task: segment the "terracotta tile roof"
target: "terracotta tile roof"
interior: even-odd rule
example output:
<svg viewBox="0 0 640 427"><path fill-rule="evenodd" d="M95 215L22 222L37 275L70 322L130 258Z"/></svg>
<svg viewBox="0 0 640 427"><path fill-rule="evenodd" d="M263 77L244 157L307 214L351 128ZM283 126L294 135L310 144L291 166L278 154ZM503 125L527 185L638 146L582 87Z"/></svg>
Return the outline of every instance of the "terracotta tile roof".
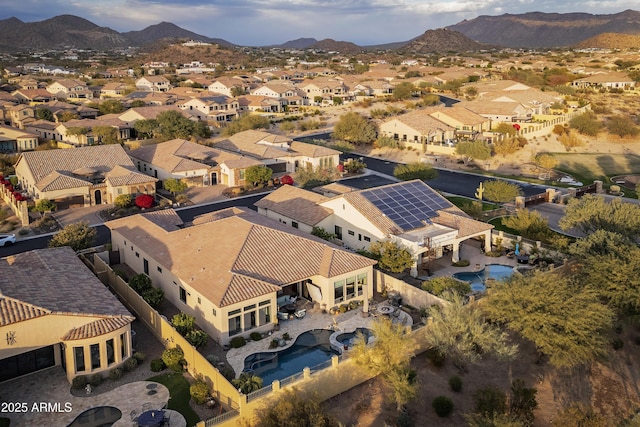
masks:
<svg viewBox="0 0 640 427"><path fill-rule="evenodd" d="M324 146L306 143L295 140L291 142L290 147L296 154L315 158L327 156L339 155L341 152Z"/></svg>
<svg viewBox="0 0 640 427"><path fill-rule="evenodd" d="M40 151L23 152L17 162L25 161L33 176L36 183L42 180L50 174L55 171L62 173L66 172L71 173L75 170L85 167L90 167L103 172L107 172L119 165L134 167L133 163L122 147L118 144L112 144L108 145L100 145L74 148L72 149L60 149Z"/></svg>
<svg viewBox="0 0 640 427"><path fill-rule="evenodd" d="M128 315L127 317L116 317L99 319L87 324L77 327L75 327L68 331L61 339L64 341L69 341L86 339L106 334L122 328L133 321Z"/></svg>
<svg viewBox="0 0 640 427"><path fill-rule="evenodd" d="M64 174L57 171L53 171L43 179L35 183L35 187L44 192L51 191L55 191L68 189L82 187L87 187L91 185L91 183L85 180Z"/></svg>
<svg viewBox="0 0 640 427"><path fill-rule="evenodd" d="M313 190L317 192L324 193L332 193L336 195L352 192L357 190L356 188L336 182L335 182L321 186L317 187L316 186Z"/></svg>
<svg viewBox="0 0 640 427"><path fill-rule="evenodd" d="M0 326L3 326L47 315L50 311L24 302L2 296L0 296Z"/></svg>
<svg viewBox="0 0 640 427"><path fill-rule="evenodd" d="M493 225L472 219L462 211L456 207L455 207L439 211L437 217L432 218L432 222L441 225L458 230L457 238L459 238L476 235L485 231L493 229Z"/></svg>
<svg viewBox="0 0 640 427"><path fill-rule="evenodd" d="M105 223L108 227L128 240L133 241L147 254L220 308L240 298L250 298L272 292L279 286L306 279L319 274L337 275L375 264L373 260L348 252L323 240L291 228L244 208L230 208L194 219L193 226L171 231L164 230L141 214ZM298 262L283 262L283 260L295 260Z"/></svg>
<svg viewBox="0 0 640 427"><path fill-rule="evenodd" d="M253 204L257 207L267 209L283 215L308 225L315 225L332 214L332 210L318 204L329 199L322 195L290 185L284 185Z"/></svg>
<svg viewBox="0 0 640 427"><path fill-rule="evenodd" d="M425 135L430 131L437 129L441 129L445 131L451 131L455 129L445 123L430 115L427 110L415 110L389 120L380 126L388 132L392 131L390 126L394 120L396 120Z"/></svg>
<svg viewBox="0 0 640 427"><path fill-rule="evenodd" d="M73 250L68 247L35 250L18 254L0 259L0 320L11 323L49 314L71 315L127 318L131 323L134 319L127 310L118 300L78 258Z"/></svg>
<svg viewBox="0 0 640 427"><path fill-rule="evenodd" d="M167 231L172 231L177 229L184 225L184 223L175 210L171 209L166 209L162 210L154 211L140 214L163 229Z"/></svg>
<svg viewBox="0 0 640 427"><path fill-rule="evenodd" d="M133 185L157 182L157 179L141 173L136 170L133 166L126 167L118 165L116 166L110 171L105 174L105 179L108 184L114 187L126 185Z"/></svg>

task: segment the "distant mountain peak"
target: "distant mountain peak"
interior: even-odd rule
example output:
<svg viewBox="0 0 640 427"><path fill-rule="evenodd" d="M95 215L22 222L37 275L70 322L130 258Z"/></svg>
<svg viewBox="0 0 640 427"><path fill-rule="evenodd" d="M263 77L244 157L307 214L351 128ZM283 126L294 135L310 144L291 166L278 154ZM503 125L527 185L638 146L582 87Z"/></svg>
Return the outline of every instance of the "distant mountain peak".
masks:
<svg viewBox="0 0 640 427"><path fill-rule="evenodd" d="M400 49L404 52L427 53L439 52L443 53L452 51L456 52L477 51L489 48L488 47L473 40L458 31L443 28L432 30L427 30L421 35L413 39Z"/></svg>

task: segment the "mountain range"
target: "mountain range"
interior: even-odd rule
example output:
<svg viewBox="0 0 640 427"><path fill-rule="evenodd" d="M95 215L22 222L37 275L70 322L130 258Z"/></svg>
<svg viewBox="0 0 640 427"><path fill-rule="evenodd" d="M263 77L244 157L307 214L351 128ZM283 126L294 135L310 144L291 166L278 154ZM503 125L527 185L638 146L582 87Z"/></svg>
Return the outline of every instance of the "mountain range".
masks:
<svg viewBox="0 0 640 427"><path fill-rule="evenodd" d="M568 13L564 14L533 12L521 14L505 14L497 16L482 16L437 30L429 30L411 40L372 46L359 46L351 42L328 39L319 41L313 38L301 38L289 41L276 47L295 49L313 48L352 54L364 51L383 49L413 53L477 51L492 46L519 48L530 48L584 46L585 40L591 39L588 43L595 43L603 38L596 37L602 34L615 34L605 38L609 44L615 41L616 34L640 35L640 11L626 10L617 14L599 15L584 13ZM132 46L143 46L165 40L190 39L232 47L237 46L227 40L199 35L168 22L162 22L139 31L119 32L107 27L101 27L83 18L71 15L61 15L43 21L35 22L24 22L14 17L0 20L0 51L60 49L69 47L102 50Z"/></svg>

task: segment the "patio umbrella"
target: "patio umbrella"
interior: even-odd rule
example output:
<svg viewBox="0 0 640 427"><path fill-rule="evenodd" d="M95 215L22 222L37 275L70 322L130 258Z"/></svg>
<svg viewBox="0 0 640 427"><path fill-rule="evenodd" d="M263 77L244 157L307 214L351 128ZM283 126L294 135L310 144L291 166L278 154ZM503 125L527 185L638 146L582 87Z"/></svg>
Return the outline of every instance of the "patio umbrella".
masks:
<svg viewBox="0 0 640 427"><path fill-rule="evenodd" d="M515 250L515 255L518 256L520 255L519 247L519 243L516 243Z"/></svg>

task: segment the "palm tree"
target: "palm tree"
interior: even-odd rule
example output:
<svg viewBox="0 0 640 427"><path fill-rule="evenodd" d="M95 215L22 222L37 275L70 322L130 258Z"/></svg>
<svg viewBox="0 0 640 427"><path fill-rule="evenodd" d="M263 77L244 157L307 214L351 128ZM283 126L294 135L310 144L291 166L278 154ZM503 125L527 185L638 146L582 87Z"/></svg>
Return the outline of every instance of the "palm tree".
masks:
<svg viewBox="0 0 640 427"><path fill-rule="evenodd" d="M232 380L232 384L239 389L239 391L246 395L263 387L263 382L260 377L248 372L242 372L239 378Z"/></svg>

